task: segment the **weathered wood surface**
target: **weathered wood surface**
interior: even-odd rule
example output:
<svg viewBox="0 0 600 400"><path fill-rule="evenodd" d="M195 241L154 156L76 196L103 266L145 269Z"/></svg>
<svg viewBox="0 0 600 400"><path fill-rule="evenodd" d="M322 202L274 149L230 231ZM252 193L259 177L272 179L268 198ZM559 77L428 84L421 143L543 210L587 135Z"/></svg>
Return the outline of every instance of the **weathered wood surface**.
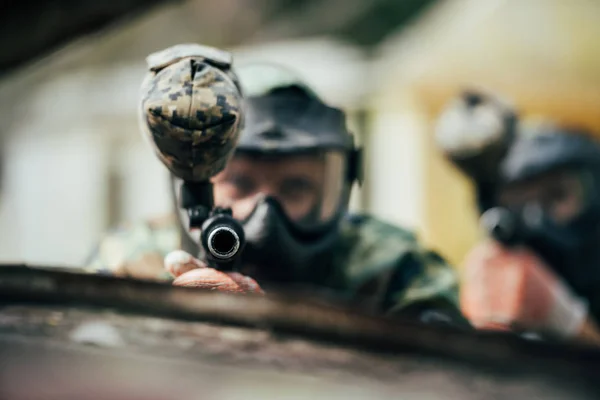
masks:
<svg viewBox="0 0 600 400"><path fill-rule="evenodd" d="M206 385L217 371L240 390L264 391L272 384L283 390L302 390L306 378L317 385L316 398L327 393L347 393L347 388L355 387L364 397L383 398L392 393L400 395L419 392L428 398L598 398L600 354L593 350L527 342L513 337L481 335L396 321L350 312L341 308L285 297L231 296L144 282L48 271L15 268L0 268L0 298L5 305L0 311L0 356L3 361L0 373L0 387L12 388L11 396L26 385L17 383L26 368L32 377L44 377L52 364L55 375L67 377L77 371L83 377L70 390L74 393L94 376L99 368L121 370L126 366L138 372L110 377L121 385L132 385L153 375L153 381L183 379L189 390L205 390L208 399L222 389ZM164 363L174 363L167 371ZM256 373L256 381L247 377Z"/></svg>

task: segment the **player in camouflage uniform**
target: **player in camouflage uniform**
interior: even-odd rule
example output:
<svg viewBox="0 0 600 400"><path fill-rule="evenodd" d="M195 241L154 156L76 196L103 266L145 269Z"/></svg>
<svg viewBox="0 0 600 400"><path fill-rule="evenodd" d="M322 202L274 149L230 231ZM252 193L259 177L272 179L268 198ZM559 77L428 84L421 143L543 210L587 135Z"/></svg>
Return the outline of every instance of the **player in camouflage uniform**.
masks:
<svg viewBox="0 0 600 400"><path fill-rule="evenodd" d="M144 92L142 119L146 136L152 138L155 150L165 165L186 168L186 163L177 159L177 146L163 141L188 135L196 145L209 136L236 142L235 154L225 168L216 161L210 171L200 164L182 173L206 177L218 172L213 178L215 204L232 207L234 217L243 223L247 241L242 258L242 273L255 279L268 292L269 285L298 284L329 291L376 311L467 324L458 309L458 282L456 273L440 256L423 248L412 233L366 215L348 215L347 208L351 187L360 177L360 154L346 128L344 113L323 103L315 93L289 71L272 65L249 65L236 70L239 84L222 53L206 53L200 46L176 46L148 58L151 71ZM164 259L179 248L198 256L198 233L186 228L186 214L179 206L174 215L124 228L109 234L102 240L88 265L91 270L127 276L170 280L175 277L164 268ZM240 113L236 97L223 88L223 82L239 85L244 96L244 111ZM207 83L206 70L224 72L212 87ZM179 204L178 189L182 181L173 177L174 204ZM205 151L201 143L196 150L181 157ZM208 69L193 67L203 62L209 65ZM237 139L234 132L241 129L241 135ZM193 271L179 275L178 281ZM159 123L151 121L158 115ZM217 63L211 57L221 57Z"/></svg>
<svg viewBox="0 0 600 400"><path fill-rule="evenodd" d="M591 132L557 123L550 118L525 118L519 115L517 108L494 93L469 90L451 101L440 119L436 136L442 151L475 185L482 226L490 234L473 247L465 259L461 303L463 312L477 328L509 330L547 339L574 340L600 345L600 268L600 184L600 147Z"/></svg>

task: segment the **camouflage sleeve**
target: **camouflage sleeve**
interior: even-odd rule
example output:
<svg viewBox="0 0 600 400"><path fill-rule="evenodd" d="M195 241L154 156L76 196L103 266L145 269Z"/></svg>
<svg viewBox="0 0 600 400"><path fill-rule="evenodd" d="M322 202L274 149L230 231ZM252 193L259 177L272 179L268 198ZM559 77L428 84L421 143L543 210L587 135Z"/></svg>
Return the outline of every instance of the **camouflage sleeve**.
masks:
<svg viewBox="0 0 600 400"><path fill-rule="evenodd" d="M385 312L394 315L406 315L415 316L426 322L446 322L466 327L470 325L465 317L461 314L459 303L459 280L457 272L441 257L437 253L418 248L403 257L389 279L384 302Z"/></svg>
<svg viewBox="0 0 600 400"><path fill-rule="evenodd" d="M85 264L86 271L92 273L131 277L154 280L169 280L173 277L164 269L163 259L169 252L178 248L178 233L175 227L164 221L158 223L151 221L111 231L101 239L95 250L90 255Z"/></svg>
<svg viewBox="0 0 600 400"><path fill-rule="evenodd" d="M377 312L421 318L446 319L464 326L466 321L459 310L458 287L459 278L457 272L437 254L423 248L415 234L408 230L388 223L367 215L349 215L343 223L341 245L337 252L340 256L334 263L338 271L342 271L343 285L347 286L351 295L357 299L361 307Z"/></svg>

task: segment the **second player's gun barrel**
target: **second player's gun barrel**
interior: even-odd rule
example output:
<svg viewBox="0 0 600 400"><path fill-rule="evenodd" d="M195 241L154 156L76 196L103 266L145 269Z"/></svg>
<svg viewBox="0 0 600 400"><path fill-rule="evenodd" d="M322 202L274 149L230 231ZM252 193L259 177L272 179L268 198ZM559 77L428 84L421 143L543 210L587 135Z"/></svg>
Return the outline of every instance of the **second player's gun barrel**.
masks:
<svg viewBox="0 0 600 400"><path fill-rule="evenodd" d="M485 232L495 240L507 246L513 246L521 243L524 238L525 233L522 225L517 216L512 212L505 208L499 207L494 207L483 213L480 219L480 223Z"/></svg>

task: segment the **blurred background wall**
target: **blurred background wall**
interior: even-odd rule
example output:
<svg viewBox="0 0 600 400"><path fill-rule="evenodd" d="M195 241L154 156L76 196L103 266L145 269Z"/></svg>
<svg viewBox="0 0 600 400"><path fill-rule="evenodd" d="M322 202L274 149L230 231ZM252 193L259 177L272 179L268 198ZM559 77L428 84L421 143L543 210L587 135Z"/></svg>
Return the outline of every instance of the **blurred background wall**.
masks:
<svg viewBox="0 0 600 400"><path fill-rule="evenodd" d="M401 0L279 0L188 0L155 9L104 34L80 40L0 82L0 106L3 161L0 200L0 262L13 261L61 265L80 265L101 235L113 225L170 212L166 171L143 142L137 126L136 107L139 86L144 73L144 56L176 43L195 42L226 48L234 52L236 63L271 60L295 69L328 101L348 111L350 127L366 150L366 183L353 194L352 207L415 230L422 239L457 265L478 236L470 186L438 153L432 141L432 125L441 107L465 85L483 85L512 98L526 114L550 114L558 119L600 130L600 2L593 0Z"/></svg>

